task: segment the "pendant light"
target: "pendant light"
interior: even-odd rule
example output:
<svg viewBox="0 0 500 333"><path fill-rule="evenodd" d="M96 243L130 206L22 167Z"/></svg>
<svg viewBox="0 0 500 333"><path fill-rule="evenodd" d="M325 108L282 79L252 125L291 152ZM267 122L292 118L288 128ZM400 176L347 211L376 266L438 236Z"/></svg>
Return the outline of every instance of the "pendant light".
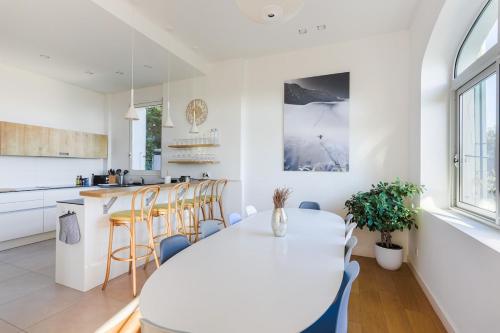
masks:
<svg viewBox="0 0 500 333"><path fill-rule="evenodd" d="M170 56L168 56L167 59L167 95L166 112L165 121L164 119L163 127L168 128L172 128L175 126L174 125L171 118L170 111ZM164 108L165 110L165 106L164 104Z"/></svg>
<svg viewBox="0 0 500 333"><path fill-rule="evenodd" d="M132 30L132 42L131 63L131 86L130 99L130 103L128 111L125 116L126 119L131 120L139 120L139 117L137 112L135 108L134 97L134 64L135 42L135 32L136 31Z"/></svg>
<svg viewBox="0 0 500 333"><path fill-rule="evenodd" d="M196 123L196 108L193 108L193 119L192 126L190 132L194 134L199 133L199 130Z"/></svg>

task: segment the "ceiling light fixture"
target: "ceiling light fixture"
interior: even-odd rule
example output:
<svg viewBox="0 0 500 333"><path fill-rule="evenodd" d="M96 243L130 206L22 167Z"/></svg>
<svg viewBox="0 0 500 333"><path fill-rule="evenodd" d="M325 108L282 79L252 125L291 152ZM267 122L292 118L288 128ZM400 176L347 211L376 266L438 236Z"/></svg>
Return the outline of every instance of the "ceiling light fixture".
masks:
<svg viewBox="0 0 500 333"><path fill-rule="evenodd" d="M300 11L304 4L304 0L235 0L241 12L252 20L258 23L280 23L288 21L296 15Z"/></svg>
<svg viewBox="0 0 500 333"><path fill-rule="evenodd" d="M135 32L136 31L132 30L132 35L131 62L131 80L130 103L128 111L125 116L126 119L131 120L139 120L139 117L137 111L135 110L134 97L134 64L135 42Z"/></svg>

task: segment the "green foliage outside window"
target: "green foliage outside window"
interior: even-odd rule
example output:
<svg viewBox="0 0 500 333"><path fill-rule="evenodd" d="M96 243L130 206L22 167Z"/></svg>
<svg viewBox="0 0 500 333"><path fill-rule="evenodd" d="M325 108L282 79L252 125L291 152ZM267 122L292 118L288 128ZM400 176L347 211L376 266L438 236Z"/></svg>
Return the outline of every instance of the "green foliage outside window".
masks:
<svg viewBox="0 0 500 333"><path fill-rule="evenodd" d="M161 150L162 113L162 105L146 107L146 161L145 170L153 170L153 158L155 150Z"/></svg>

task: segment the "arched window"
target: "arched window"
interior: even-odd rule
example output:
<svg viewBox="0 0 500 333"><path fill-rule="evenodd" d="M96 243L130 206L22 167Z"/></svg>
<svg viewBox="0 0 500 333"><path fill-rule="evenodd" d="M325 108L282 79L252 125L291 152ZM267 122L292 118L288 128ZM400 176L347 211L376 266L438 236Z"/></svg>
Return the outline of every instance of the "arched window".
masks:
<svg viewBox="0 0 500 333"><path fill-rule="evenodd" d="M498 162L499 133L498 129L499 119L498 97L499 93L498 85L499 69L500 64L497 59L499 55L498 38L498 0L490 0L486 4L472 26L465 38L456 58L454 75L453 92L456 96L455 131L456 135L454 163L455 169L455 181L454 202L456 207L481 216L496 224L500 224L500 215L497 208L500 198L498 188L499 160Z"/></svg>
<svg viewBox="0 0 500 333"><path fill-rule="evenodd" d="M484 8L483 10L468 33L459 51L455 64L455 77L459 75L494 46L498 43L498 0L490 0Z"/></svg>

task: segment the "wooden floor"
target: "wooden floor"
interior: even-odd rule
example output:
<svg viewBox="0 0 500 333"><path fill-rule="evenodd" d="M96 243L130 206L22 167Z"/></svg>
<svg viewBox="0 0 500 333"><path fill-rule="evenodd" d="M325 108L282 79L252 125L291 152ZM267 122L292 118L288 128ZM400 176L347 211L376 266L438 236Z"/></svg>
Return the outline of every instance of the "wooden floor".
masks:
<svg viewBox="0 0 500 333"><path fill-rule="evenodd" d="M447 332L437 316L409 268L406 264L398 271L388 271L379 267L374 259L363 257L352 257L359 262L361 267L360 275L353 285L349 308L349 333L374 333L378 332L403 333L422 333Z"/></svg>

